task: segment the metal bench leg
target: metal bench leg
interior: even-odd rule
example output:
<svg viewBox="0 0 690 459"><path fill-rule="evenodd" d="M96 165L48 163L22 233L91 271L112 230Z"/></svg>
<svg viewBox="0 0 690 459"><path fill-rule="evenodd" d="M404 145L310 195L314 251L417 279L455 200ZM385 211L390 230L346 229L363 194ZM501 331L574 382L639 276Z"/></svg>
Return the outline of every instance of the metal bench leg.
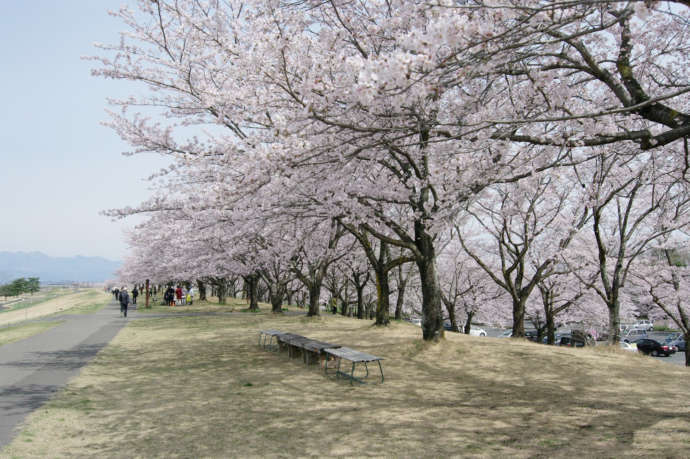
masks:
<svg viewBox="0 0 690 459"><path fill-rule="evenodd" d="M258 345L261 346L261 344L263 333L259 332L259 334Z"/></svg>
<svg viewBox="0 0 690 459"><path fill-rule="evenodd" d="M381 360L377 361L380 369L381 375L381 383L385 382L384 381L384 375L380 361Z"/></svg>
<svg viewBox="0 0 690 459"><path fill-rule="evenodd" d="M369 374L367 362L364 362L365 364L366 375L365 378L368 378Z"/></svg>
<svg viewBox="0 0 690 459"><path fill-rule="evenodd" d="M350 377L350 381L351 385L353 385L354 375L355 366L355 362L352 362L352 368Z"/></svg>

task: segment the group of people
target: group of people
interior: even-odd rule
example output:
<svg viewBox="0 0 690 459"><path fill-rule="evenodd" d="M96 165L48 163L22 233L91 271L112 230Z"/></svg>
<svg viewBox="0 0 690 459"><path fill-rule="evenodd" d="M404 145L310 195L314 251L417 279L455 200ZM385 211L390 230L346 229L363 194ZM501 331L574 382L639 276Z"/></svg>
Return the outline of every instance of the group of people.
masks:
<svg viewBox="0 0 690 459"><path fill-rule="evenodd" d="M164 300L165 304L171 306L171 307L188 304L190 305L193 304L194 294L194 288L192 287L187 290L187 288L178 284L176 288L174 288L170 284L164 294Z"/></svg>
<svg viewBox="0 0 690 459"><path fill-rule="evenodd" d="M195 293L194 287L187 288L179 284L175 289L171 284L165 291L163 295L164 303L169 306L192 305ZM131 292L131 298L126 286L119 288L114 288L112 292L115 298L120 304L120 317L127 317L128 308L130 303L136 305L139 291L136 285Z"/></svg>

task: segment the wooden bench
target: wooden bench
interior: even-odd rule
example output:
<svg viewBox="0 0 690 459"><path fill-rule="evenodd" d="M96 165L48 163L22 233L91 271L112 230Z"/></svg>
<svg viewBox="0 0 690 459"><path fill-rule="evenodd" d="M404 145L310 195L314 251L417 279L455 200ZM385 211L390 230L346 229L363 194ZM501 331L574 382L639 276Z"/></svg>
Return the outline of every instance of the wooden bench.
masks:
<svg viewBox="0 0 690 459"><path fill-rule="evenodd" d="M369 377L368 362L377 362L380 370L382 384L384 381L384 376L381 363L382 358L346 347L340 347L338 348L329 348L323 349L327 360L330 355L337 361L336 372L336 378L343 377L349 379L351 386L355 380L362 384L366 383L362 379L354 376L355 368L358 363L364 363L366 372L365 378ZM340 367L342 359L349 360L352 364L351 370L349 374L341 371ZM328 367L327 362L324 366L324 372L328 376Z"/></svg>
<svg viewBox="0 0 690 459"><path fill-rule="evenodd" d="M284 334L283 332L276 330L271 329L267 330L259 330L259 346L261 346L265 349L273 349L277 351L279 345L278 341L280 336ZM266 342L267 338L269 340L268 345ZM274 339L276 340L275 344L273 343Z"/></svg>
<svg viewBox="0 0 690 459"><path fill-rule="evenodd" d="M334 344L315 340L311 340L304 342L303 353L306 366L310 363L310 357L315 354L317 357L321 366L326 364L326 349L332 349L339 348L342 346Z"/></svg>

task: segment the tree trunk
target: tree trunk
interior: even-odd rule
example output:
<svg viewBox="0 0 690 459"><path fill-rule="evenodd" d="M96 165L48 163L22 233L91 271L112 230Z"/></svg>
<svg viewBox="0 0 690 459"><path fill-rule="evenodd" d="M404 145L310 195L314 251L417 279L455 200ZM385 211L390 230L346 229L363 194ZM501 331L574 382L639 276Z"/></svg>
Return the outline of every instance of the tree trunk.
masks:
<svg viewBox="0 0 690 459"><path fill-rule="evenodd" d="M247 294L249 298L249 311L255 312L259 312L258 301L258 288L259 274L251 274L245 278L245 282L248 290Z"/></svg>
<svg viewBox="0 0 690 459"><path fill-rule="evenodd" d="M357 318L359 319L363 319L364 317L364 308L363 293L364 285L360 286L358 285L356 286L357 298Z"/></svg>
<svg viewBox="0 0 690 459"><path fill-rule="evenodd" d="M685 365L686 367L690 367L690 352L687 348L688 341L689 343L690 341L690 332L688 333L684 333L684 339L686 344L685 357Z"/></svg>
<svg viewBox="0 0 690 459"><path fill-rule="evenodd" d="M205 301L207 300L206 293L206 286L204 282L200 280L197 280L197 285L199 292L199 301Z"/></svg>
<svg viewBox="0 0 690 459"><path fill-rule="evenodd" d="M215 286L217 292L218 300L219 304L224 305L226 304L226 285L224 279L217 281L216 285Z"/></svg>
<svg viewBox="0 0 690 459"><path fill-rule="evenodd" d="M229 295L233 298L237 298L237 279L235 278L229 281Z"/></svg>
<svg viewBox="0 0 690 459"><path fill-rule="evenodd" d="M524 338L525 336L524 322L525 312L525 299L521 298L513 298L513 319L512 338Z"/></svg>
<svg viewBox="0 0 690 459"><path fill-rule="evenodd" d="M456 332L459 332L459 328L457 322L455 311L455 303L446 298L442 297L442 302L445 307L448 314L451 325L451 329Z"/></svg>
<svg viewBox="0 0 690 459"><path fill-rule="evenodd" d="M278 313L282 314L282 303L284 295L283 290L280 286L272 286L274 287L269 287L269 291L270 299L272 306L272 313Z"/></svg>
<svg viewBox="0 0 690 459"><path fill-rule="evenodd" d="M553 313L553 309L554 308L550 307L546 315L547 343L553 345L555 341L555 318Z"/></svg>
<svg viewBox="0 0 690 459"><path fill-rule="evenodd" d="M609 316L609 337L608 342L612 345L617 345L620 341L620 328L619 303L617 299L607 304L608 308Z"/></svg>
<svg viewBox="0 0 690 459"><path fill-rule="evenodd" d="M385 326L390 323L389 316L389 300L390 290L388 273L382 264L377 264L375 271L377 293L377 297L376 320L375 325L380 326Z"/></svg>
<svg viewBox="0 0 690 459"><path fill-rule="evenodd" d="M471 311L467 313L467 319L465 323L464 329L464 333L469 335L471 330L471 322L474 315L474 311Z"/></svg>
<svg viewBox="0 0 690 459"><path fill-rule="evenodd" d="M406 283L404 282L398 284L397 293L395 313L395 320L402 320L402 311L404 302L404 298L406 287Z"/></svg>
<svg viewBox="0 0 690 459"><path fill-rule="evenodd" d="M319 316L320 314L319 305L321 289L321 282L312 281L309 287L309 308L307 316Z"/></svg>
<svg viewBox="0 0 690 459"><path fill-rule="evenodd" d="M415 221L415 243L419 251L421 256L416 257L416 262L419 272L422 290L422 328L424 341L437 341L443 337L443 331L441 303L441 295L436 268L435 252L432 237L426 232L421 221Z"/></svg>

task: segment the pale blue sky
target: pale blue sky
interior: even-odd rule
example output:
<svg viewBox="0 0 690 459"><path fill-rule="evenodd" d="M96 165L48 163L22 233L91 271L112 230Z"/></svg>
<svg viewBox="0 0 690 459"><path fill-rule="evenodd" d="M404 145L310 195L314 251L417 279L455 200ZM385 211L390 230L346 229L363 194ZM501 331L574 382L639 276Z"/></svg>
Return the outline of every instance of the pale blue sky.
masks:
<svg viewBox="0 0 690 459"><path fill-rule="evenodd" d="M123 0L8 0L2 2L0 21L0 86L2 90L0 117L0 251L40 251L53 256L86 255L122 260L127 251L122 234L123 227L132 226L134 222L114 222L99 214L100 210L137 204L148 196L148 184L143 179L166 163L156 156L123 157L120 153L129 149L112 130L98 124L105 119L106 97L126 95L143 89L127 83L96 78L89 74L95 63L81 60L80 56L97 54L93 42L113 43L119 40L118 32L125 27L107 13L107 9L118 9Z"/></svg>

